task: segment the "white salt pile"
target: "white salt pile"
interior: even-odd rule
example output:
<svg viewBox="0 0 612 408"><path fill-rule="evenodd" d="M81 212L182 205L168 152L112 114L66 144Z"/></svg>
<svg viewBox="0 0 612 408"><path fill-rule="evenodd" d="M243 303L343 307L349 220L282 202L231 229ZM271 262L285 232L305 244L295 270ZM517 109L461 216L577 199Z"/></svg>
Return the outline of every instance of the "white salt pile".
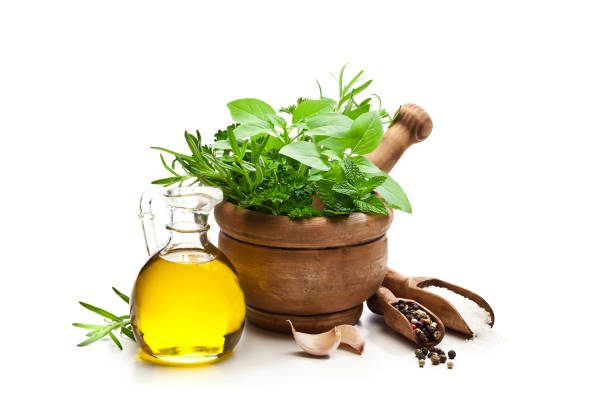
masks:
<svg viewBox="0 0 612 408"><path fill-rule="evenodd" d="M430 291L448 300L457 310L474 333L474 337L470 340L475 340L483 345L491 345L502 342L504 339L489 324L491 321L491 317L487 311L469 299L447 289L431 286L422 289Z"/></svg>

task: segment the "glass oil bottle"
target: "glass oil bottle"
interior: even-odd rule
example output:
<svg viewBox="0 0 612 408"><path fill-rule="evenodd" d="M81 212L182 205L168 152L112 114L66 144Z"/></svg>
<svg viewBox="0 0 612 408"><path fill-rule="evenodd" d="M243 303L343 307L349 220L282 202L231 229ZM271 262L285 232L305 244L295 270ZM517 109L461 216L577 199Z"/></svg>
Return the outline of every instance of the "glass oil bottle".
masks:
<svg viewBox="0 0 612 408"><path fill-rule="evenodd" d="M208 241L206 232L209 228L207 218L213 207L222 200L221 190L210 187L186 187L167 190L162 194L169 212L169 222L166 227L169 232L169 241L154 253L140 271L133 288L130 307L132 324L137 342L145 353L164 362L187 364L217 359L232 351L240 339L244 325L246 308L244 296L233 268L224 255ZM147 249L151 255L151 245L157 247L151 205L158 192L146 192L141 199L141 217Z"/></svg>

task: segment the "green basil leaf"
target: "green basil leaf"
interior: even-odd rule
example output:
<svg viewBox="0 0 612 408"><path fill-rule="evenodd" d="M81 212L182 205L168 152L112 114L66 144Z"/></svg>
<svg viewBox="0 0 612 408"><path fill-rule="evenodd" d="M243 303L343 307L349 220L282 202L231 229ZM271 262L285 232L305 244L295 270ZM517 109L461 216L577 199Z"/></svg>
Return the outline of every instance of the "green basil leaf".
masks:
<svg viewBox="0 0 612 408"><path fill-rule="evenodd" d="M293 123L296 123L314 115L332 112L335 105L335 101L328 99L323 99L319 100L306 100L300 103L296 108L293 113Z"/></svg>
<svg viewBox="0 0 612 408"><path fill-rule="evenodd" d="M290 157L313 168L321 170L329 170L329 166L326 160L322 158L320 153L314 143L303 141L298 141L286 145L278 152L281 154Z"/></svg>
<svg viewBox="0 0 612 408"><path fill-rule="evenodd" d="M285 119L282 117L275 114L271 115L267 116L269 122L273 125L275 125L283 129L287 129L287 124Z"/></svg>
<svg viewBox="0 0 612 408"><path fill-rule="evenodd" d="M308 117L304 121L306 125L306 133L313 136L328 136L338 138L345 136L351 127L353 121L348 117L339 113L324 113Z"/></svg>
<svg viewBox="0 0 612 408"><path fill-rule="evenodd" d="M259 120L264 121L268 121L268 115L275 115L276 113L272 107L263 101L253 98L246 98L232 101L227 104L228 108L229 108L232 119L237 122L244 123L254 122Z"/></svg>
<svg viewBox="0 0 612 408"><path fill-rule="evenodd" d="M266 121L261 120L257 120L252 122L242 124L233 130L236 139L241 140L245 140L257 135L266 133L273 128L272 127L271 123Z"/></svg>
<svg viewBox="0 0 612 408"><path fill-rule="evenodd" d="M383 133L383 126L378 112L369 112L359 116L353 123L346 137L350 140L350 146L352 153L361 154L366 154L371 152L376 149L381 140Z"/></svg>

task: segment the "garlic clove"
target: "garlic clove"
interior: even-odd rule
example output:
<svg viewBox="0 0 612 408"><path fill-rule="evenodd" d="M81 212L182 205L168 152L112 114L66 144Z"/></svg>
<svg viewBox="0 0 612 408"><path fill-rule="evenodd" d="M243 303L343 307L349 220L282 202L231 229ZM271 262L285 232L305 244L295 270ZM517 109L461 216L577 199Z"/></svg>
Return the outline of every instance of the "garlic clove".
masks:
<svg viewBox="0 0 612 408"><path fill-rule="evenodd" d="M341 325L336 327L340 331L341 343L348 345L354 349L360 353L358 354L363 354L365 346L365 339L361 332L356 327L349 325Z"/></svg>
<svg viewBox="0 0 612 408"><path fill-rule="evenodd" d="M311 334L299 332L296 331L291 321L287 320L291 326L291 329L295 340L300 347L308 354L319 356L325 356L338 347L341 341L340 330L336 327L332 328L330 331L318 334Z"/></svg>

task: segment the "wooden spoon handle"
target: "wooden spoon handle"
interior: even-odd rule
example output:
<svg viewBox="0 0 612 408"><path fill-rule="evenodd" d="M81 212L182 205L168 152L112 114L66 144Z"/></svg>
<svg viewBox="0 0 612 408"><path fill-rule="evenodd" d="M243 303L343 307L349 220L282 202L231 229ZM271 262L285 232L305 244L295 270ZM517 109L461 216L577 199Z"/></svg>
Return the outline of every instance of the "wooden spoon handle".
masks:
<svg viewBox="0 0 612 408"><path fill-rule="evenodd" d="M432 120L425 110L415 104L405 104L400 107L396 114L395 120L383 135L381 142L377 148L372 152L366 155L376 166L387 173L391 170L402 155L412 144L420 142L426 139L431 133L433 126Z"/></svg>
<svg viewBox="0 0 612 408"><path fill-rule="evenodd" d="M383 315L389 302L395 301L397 298L391 291L385 287L382 286L377 289L376 293L367 301L368 307L372 312Z"/></svg>

